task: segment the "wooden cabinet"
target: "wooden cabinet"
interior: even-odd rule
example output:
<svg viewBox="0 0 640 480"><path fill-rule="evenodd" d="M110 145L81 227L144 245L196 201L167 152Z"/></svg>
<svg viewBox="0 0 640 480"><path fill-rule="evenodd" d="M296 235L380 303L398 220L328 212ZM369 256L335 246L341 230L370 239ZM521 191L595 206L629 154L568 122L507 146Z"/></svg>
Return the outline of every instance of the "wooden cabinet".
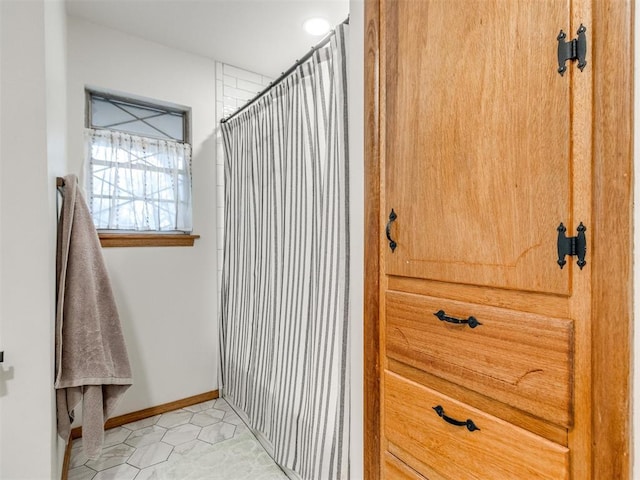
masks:
<svg viewBox="0 0 640 480"><path fill-rule="evenodd" d="M585 399L591 385L573 369L588 367L590 300L590 268L581 269L571 260L561 269L558 263L557 240L559 225L591 224L590 191L591 164L582 160L591 156L589 141L592 69L560 76L554 51L559 30L572 28L572 9L589 18L588 1L385 0L381 4L384 18L382 52L384 80L383 215L389 247L382 249L382 355L385 368L382 384L383 437L388 451L428 478L436 474L455 480L466 478L503 479L562 479L570 477L569 450L576 461L586 454L570 444L568 430L583 427L590 402L575 403L575 397ZM527 416L568 431L561 444L520 427ZM482 418L478 432L445 421L452 418ZM410 379L396 367L399 363L419 371ZM452 397L441 392L447 381L459 387ZM506 423L492 404L500 404L511 413ZM526 52L526 61L513 61L514 50ZM541 308L539 298L553 300Z"/></svg>
<svg viewBox="0 0 640 480"><path fill-rule="evenodd" d="M601 85L591 39L604 10L589 0L371 0L368 4L370 61L374 63L370 75L368 166L369 196L375 203L369 211L368 251L377 257L370 264L368 311L376 337L370 343L376 363L367 384L375 386L378 395L367 406L369 432L380 439L369 452L368 478L449 479L561 479L586 480L599 478L592 445L601 436L593 419L600 399L592 393L607 382L593 375L607 365L594 356L605 342L593 321L603 310L600 297L616 293L601 278L599 241L604 237L593 224L609 213L599 193L608 177L600 175L595 141L606 133L595 117ZM571 62L560 76L556 53L560 29L571 39L581 24L588 29L587 67L582 72ZM558 241L561 223L573 237L579 224L586 226L587 264L579 266L571 255L559 266ZM627 270L615 281L619 284L631 279ZM630 208L629 194L619 197ZM613 253L621 263L625 254Z"/></svg>

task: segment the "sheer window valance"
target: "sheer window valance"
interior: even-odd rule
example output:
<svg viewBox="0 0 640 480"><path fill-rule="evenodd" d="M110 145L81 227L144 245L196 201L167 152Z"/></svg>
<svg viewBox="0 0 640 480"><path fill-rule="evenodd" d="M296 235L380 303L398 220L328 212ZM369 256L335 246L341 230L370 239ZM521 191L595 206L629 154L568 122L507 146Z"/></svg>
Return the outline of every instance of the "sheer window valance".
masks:
<svg viewBox="0 0 640 480"><path fill-rule="evenodd" d="M143 137L116 131L87 128L85 132L85 144L88 169L88 198L95 225L97 229L169 232L174 231L190 232L192 228L191 205L191 145L172 140Z"/></svg>

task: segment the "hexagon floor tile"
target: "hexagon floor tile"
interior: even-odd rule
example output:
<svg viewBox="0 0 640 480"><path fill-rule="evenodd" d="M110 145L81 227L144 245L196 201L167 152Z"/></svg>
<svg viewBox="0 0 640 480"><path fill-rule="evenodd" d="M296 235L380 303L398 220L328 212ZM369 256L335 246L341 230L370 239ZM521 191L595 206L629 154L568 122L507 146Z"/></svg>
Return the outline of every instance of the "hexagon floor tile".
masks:
<svg viewBox="0 0 640 480"><path fill-rule="evenodd" d="M72 449L68 480L174 480L180 478L199 480L287 480L286 476L264 450L247 427L224 399L217 399L124 425L105 432L105 442L102 456L97 460L88 460L82 450L81 439L75 440Z"/></svg>
<svg viewBox="0 0 640 480"><path fill-rule="evenodd" d="M233 438L235 431L235 425L228 424L223 421L203 428L198 437L199 439L207 442L213 444L221 442Z"/></svg>
<svg viewBox="0 0 640 480"><path fill-rule="evenodd" d="M172 412L166 413L161 415L156 425L162 427L169 428L188 423L191 419L194 413L184 410L177 410Z"/></svg>
<svg viewBox="0 0 640 480"><path fill-rule="evenodd" d="M175 446L188 442L197 438L201 430L201 429L198 425L190 424L185 424L174 428L170 430L166 433L162 439L162 442Z"/></svg>
<svg viewBox="0 0 640 480"><path fill-rule="evenodd" d="M209 409L194 414L190 422L192 424L197 425L203 427L208 426L221 421L225 415L225 411L213 409Z"/></svg>
<svg viewBox="0 0 640 480"><path fill-rule="evenodd" d="M138 448L147 445L159 442L163 437L167 433L168 429L155 425L149 426L132 432L124 442L128 445Z"/></svg>
<svg viewBox="0 0 640 480"><path fill-rule="evenodd" d="M131 456L128 461L129 464L140 469L146 468L166 461L171 453L174 446L161 442L150 444L137 448L136 450Z"/></svg>

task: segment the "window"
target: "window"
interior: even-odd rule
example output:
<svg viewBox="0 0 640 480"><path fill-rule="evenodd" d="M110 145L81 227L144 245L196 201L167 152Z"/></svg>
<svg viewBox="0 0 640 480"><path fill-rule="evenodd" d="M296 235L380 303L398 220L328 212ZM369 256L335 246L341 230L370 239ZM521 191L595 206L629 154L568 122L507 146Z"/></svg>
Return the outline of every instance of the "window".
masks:
<svg viewBox="0 0 640 480"><path fill-rule="evenodd" d="M96 228L103 231L154 233L187 233L192 231L191 178L191 146L188 142L188 111L93 91L87 91L87 121L85 137L89 205Z"/></svg>

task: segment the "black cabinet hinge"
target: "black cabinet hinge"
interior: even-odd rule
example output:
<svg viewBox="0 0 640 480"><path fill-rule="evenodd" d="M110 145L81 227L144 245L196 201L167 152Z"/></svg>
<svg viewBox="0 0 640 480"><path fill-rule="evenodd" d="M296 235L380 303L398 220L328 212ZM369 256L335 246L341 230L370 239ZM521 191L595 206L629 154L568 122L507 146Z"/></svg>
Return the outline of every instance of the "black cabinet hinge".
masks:
<svg viewBox="0 0 640 480"><path fill-rule="evenodd" d="M557 53L558 57L558 72L562 76L567 69L566 64L566 60L578 60L578 68L582 71L587 64L586 59L587 44L586 37L586 28L581 24L577 32L578 37L565 43L566 34L561 30L557 37L558 45Z"/></svg>
<svg viewBox="0 0 640 480"><path fill-rule="evenodd" d="M566 228L562 223L557 227L558 235L557 242L558 258L557 262L561 269L566 265L565 255L578 256L577 264L581 270L586 264L585 258L586 254L586 238L585 234L586 228L581 221L577 229L578 233L576 237L565 237Z"/></svg>

